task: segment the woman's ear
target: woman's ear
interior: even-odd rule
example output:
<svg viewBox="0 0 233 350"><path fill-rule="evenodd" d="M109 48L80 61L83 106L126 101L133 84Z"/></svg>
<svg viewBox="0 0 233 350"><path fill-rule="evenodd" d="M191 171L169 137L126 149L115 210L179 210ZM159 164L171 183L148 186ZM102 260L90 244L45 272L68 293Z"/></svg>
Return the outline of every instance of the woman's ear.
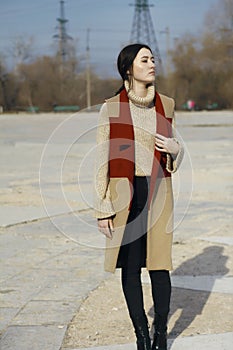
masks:
<svg viewBox="0 0 233 350"><path fill-rule="evenodd" d="M126 72L128 76L132 76L133 74L133 69L131 66Z"/></svg>

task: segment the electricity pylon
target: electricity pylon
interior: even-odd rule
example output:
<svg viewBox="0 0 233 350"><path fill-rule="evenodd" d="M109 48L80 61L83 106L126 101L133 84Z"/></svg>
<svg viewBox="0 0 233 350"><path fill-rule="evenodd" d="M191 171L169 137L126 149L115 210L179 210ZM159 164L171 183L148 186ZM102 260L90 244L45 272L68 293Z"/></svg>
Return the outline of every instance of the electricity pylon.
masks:
<svg viewBox="0 0 233 350"><path fill-rule="evenodd" d="M63 66L65 62L68 54L67 44L68 40L72 40L72 37L67 34L66 28L66 24L68 21L69 20L65 19L64 0L60 0L60 16L57 20L59 24L58 27L59 33L53 36L55 38L59 40L59 54L61 61L61 62Z"/></svg>
<svg viewBox="0 0 233 350"><path fill-rule="evenodd" d="M132 29L131 30L130 43L140 43L147 44L152 50L160 66L160 70L162 70L162 63L158 45L152 20L150 12L150 7L153 6L148 0L135 0L135 5L130 5L135 7Z"/></svg>

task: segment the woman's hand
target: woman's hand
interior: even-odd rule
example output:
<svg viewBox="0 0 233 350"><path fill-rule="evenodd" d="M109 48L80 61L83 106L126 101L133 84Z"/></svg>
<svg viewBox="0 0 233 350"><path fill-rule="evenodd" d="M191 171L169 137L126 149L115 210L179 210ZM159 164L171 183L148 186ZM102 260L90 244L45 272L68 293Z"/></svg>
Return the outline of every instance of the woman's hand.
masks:
<svg viewBox="0 0 233 350"><path fill-rule="evenodd" d="M98 219L98 227L99 231L105 235L107 237L111 239L112 239L112 234L114 231L113 221L112 218L107 218L109 219Z"/></svg>
<svg viewBox="0 0 233 350"><path fill-rule="evenodd" d="M180 149L180 146L178 142L173 138L168 138L162 135L157 133L155 136L155 147L157 151L169 153L175 156L177 155Z"/></svg>

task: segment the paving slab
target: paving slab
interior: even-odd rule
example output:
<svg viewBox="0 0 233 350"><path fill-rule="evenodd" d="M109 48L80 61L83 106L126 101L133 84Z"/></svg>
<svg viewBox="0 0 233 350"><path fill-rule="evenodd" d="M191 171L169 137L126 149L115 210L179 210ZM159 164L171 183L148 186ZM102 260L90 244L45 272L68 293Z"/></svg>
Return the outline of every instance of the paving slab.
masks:
<svg viewBox="0 0 233 350"><path fill-rule="evenodd" d="M9 326L7 333L3 337L0 341L0 349L3 350L52 350L59 349L67 327L61 326L62 327L51 325L46 325L44 326Z"/></svg>
<svg viewBox="0 0 233 350"><path fill-rule="evenodd" d="M65 301L41 300L31 300L27 304L21 311L13 320L11 323L13 325L27 326L36 325L62 325L64 326L69 323L74 311L77 307L77 302Z"/></svg>
<svg viewBox="0 0 233 350"><path fill-rule="evenodd" d="M210 242L223 244L230 245L232 246L233 244L233 237L224 237L224 235L222 236L217 236L203 237L199 237L199 238Z"/></svg>
<svg viewBox="0 0 233 350"><path fill-rule="evenodd" d="M233 294L233 276L224 276L215 275L191 276L185 275L187 276L181 276L171 275L172 286L178 288L195 290L213 292L218 293L222 293ZM142 278L143 283L150 283L150 279L149 279L148 275L144 274L143 273Z"/></svg>
<svg viewBox="0 0 233 350"><path fill-rule="evenodd" d="M189 349L194 350L232 350L233 333L223 333L225 334L203 335L187 337L179 337L175 339L168 339L168 350L185 350ZM66 348L66 350L136 350L136 344L122 344L120 345L111 345L98 347L84 348Z"/></svg>
<svg viewBox="0 0 233 350"><path fill-rule="evenodd" d="M204 276L171 276L172 285L175 287L180 288L196 290L203 291L208 291L216 293L222 293L233 294L233 277L231 276L224 277L220 276L206 276L202 275Z"/></svg>
<svg viewBox="0 0 233 350"><path fill-rule="evenodd" d="M3 206L1 207L0 218L0 222L2 227L6 227L12 225L14 225L20 223L28 222L39 219L39 218L43 218L47 217L46 213L43 207L36 207L20 206L11 206L7 205L9 206Z"/></svg>

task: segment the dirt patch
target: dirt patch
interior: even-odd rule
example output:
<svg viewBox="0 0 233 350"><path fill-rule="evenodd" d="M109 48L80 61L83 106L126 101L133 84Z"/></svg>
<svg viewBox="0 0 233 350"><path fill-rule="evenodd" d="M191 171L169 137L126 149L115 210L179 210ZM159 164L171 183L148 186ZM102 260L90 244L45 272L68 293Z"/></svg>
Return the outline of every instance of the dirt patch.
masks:
<svg viewBox="0 0 233 350"><path fill-rule="evenodd" d="M135 336L126 306L121 287L119 271L117 273L106 280L95 290L91 292L68 327L63 344L63 348L81 348L115 344L131 343L135 342ZM229 294L217 293L187 289L173 288L172 293L171 308L168 329L169 333L169 337L173 338L179 335L186 336L205 334L231 332L233 327L231 306L233 303L233 296ZM197 240L193 240L191 244L176 244L174 247L174 257L176 269L173 273L177 275L181 274L194 275L211 275L216 269L216 264L219 275L232 274L232 269L228 257L232 252L232 247L220 245L211 245L210 243ZM145 309L148 316L149 324L152 325L153 315L153 308L150 284L143 284ZM205 264L200 271L200 263L205 256Z"/></svg>

